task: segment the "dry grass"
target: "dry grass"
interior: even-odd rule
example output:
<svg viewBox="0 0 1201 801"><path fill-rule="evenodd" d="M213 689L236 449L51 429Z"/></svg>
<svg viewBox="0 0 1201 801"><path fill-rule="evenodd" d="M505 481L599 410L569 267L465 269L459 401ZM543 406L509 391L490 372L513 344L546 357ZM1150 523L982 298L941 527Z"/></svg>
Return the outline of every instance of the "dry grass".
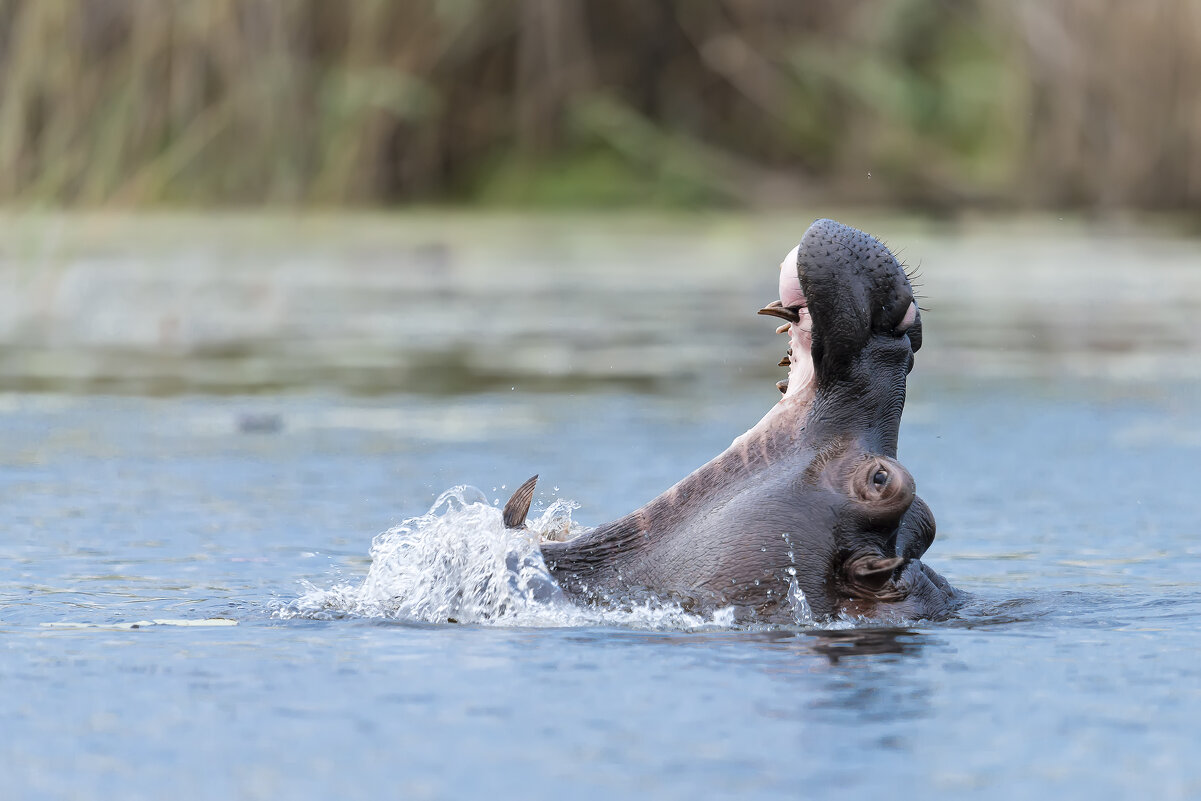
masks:
<svg viewBox="0 0 1201 801"><path fill-rule="evenodd" d="M527 203L759 204L816 198L954 207L973 203L1088 207L1195 208L1201 205L1201 4L1187 0L1023 0L1015 3L835 0L472 0L0 0L0 201L92 205L276 203L333 205L466 200Z"/></svg>

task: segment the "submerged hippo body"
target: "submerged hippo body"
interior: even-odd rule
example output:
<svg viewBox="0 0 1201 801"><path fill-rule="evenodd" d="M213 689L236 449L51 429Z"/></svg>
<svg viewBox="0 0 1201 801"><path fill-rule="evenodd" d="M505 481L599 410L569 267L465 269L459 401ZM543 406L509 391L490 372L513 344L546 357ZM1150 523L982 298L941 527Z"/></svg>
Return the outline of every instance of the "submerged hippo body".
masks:
<svg viewBox="0 0 1201 801"><path fill-rule="evenodd" d="M725 451L638 510L566 542L544 542L541 546L547 566L567 595L586 601L622 605L657 597L700 612L733 605L740 620L787 621L796 619L801 595L816 619L842 614L893 619L945 616L955 604L955 590L919 560L934 539L935 523L929 508L916 496L913 477L896 460L898 432L908 375L921 342L921 320L907 276L887 248L869 235L830 220L818 220L781 264L780 297L761 312L785 319L780 331L790 334L789 377L779 385L784 395L759 423L738 438ZM506 508L506 523L523 524L534 480L521 487Z"/></svg>

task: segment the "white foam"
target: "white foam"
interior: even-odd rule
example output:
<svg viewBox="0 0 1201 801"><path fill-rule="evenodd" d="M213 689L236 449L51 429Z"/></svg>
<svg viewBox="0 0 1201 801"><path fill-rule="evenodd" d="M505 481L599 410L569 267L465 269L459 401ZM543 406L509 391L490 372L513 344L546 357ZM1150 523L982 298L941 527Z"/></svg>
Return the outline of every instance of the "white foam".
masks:
<svg viewBox="0 0 1201 801"><path fill-rule="evenodd" d="M574 536L585 530L570 519L576 504L566 500L555 501L527 530L506 529L500 508L489 503L483 493L470 486L458 486L443 493L426 514L412 518L375 537L370 548L371 565L363 582L337 584L325 590L310 584L300 598L275 610L278 618L333 618L350 616L430 623L465 623L510 626L555 627L599 625L656 630L730 629L736 626L734 608L721 608L706 617L686 612L677 605L651 601L625 610L576 605L564 597L545 566L538 543L543 538Z"/></svg>

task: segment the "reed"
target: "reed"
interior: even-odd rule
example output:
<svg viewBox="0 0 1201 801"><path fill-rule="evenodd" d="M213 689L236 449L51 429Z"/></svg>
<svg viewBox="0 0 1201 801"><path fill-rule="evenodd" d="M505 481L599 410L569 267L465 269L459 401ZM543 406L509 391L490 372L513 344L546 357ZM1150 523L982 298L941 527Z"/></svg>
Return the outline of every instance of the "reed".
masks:
<svg viewBox="0 0 1201 801"><path fill-rule="evenodd" d="M967 204L1190 209L1201 206L1201 4L1187 0L1040 0L940 2L933 0L396 0L0 0L0 201L9 205L294 204L339 206L408 203L758 205L818 199L957 208Z"/></svg>

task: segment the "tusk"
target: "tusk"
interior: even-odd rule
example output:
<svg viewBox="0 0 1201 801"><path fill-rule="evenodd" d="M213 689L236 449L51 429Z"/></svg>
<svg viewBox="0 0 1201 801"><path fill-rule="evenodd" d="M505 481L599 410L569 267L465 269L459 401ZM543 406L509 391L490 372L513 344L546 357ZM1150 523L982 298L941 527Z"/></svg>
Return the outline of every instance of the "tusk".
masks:
<svg viewBox="0 0 1201 801"><path fill-rule="evenodd" d="M777 317L793 323L799 322L799 314L795 308L785 307L781 306L779 301L774 301L773 303L759 310L757 314Z"/></svg>

